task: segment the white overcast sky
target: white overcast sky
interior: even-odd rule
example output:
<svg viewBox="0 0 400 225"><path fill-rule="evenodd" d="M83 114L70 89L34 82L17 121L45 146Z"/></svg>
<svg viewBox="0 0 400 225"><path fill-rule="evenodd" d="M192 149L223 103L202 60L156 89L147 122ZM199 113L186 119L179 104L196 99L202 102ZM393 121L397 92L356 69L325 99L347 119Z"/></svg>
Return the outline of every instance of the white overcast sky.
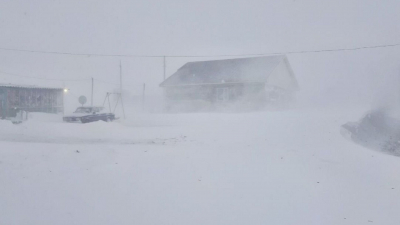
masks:
<svg viewBox="0 0 400 225"><path fill-rule="evenodd" d="M108 54L183 55L245 54L358 47L400 43L400 0L337 0L333 1L313 0L257 0L237 1L233 0L159 1L124 1L76 0L56 1L0 0L0 47L46 51ZM371 99L388 85L393 84L396 76L400 74L400 47L331 53L290 54L288 57L302 89L300 97L310 102L341 101ZM158 85L162 80L162 59L155 58L129 58L49 55L15 52L0 50L0 71L30 76L53 78L80 78L93 77L118 84L118 66L120 58L123 64L124 88L134 94L139 94L142 84L147 83L149 94L160 94ZM186 62L207 59L185 58L169 58L167 62L167 75L170 75ZM60 85L68 86L76 95L87 94L91 82L68 82ZM114 88L112 84L98 83L97 95L102 97L106 90ZM19 82L17 78L0 73L0 80Z"/></svg>

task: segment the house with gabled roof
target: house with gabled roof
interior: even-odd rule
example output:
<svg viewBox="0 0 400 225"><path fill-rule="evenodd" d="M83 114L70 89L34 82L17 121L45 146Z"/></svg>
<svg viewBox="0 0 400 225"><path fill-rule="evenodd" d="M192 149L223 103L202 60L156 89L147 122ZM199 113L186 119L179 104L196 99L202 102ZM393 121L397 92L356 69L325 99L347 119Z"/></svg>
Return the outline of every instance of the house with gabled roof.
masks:
<svg viewBox="0 0 400 225"><path fill-rule="evenodd" d="M208 61L188 62L180 68L160 85L164 90L169 107L175 104L193 104L201 102L204 105L214 106L223 105L228 105L231 103L240 103L250 105L264 106L268 104L285 103L293 100L295 93L300 89L292 69L286 56L285 55L273 56L230 59Z"/></svg>

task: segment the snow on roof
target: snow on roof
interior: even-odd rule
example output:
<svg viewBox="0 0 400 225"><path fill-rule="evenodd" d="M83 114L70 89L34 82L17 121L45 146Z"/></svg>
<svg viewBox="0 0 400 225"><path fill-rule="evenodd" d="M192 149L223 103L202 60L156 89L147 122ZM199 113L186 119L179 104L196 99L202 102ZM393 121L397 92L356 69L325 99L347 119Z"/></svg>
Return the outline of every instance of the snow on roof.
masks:
<svg viewBox="0 0 400 225"><path fill-rule="evenodd" d="M40 89L64 89L60 87L39 86L33 85L22 85L7 83L9 84L4 83L0 83L0 87L8 87L23 88Z"/></svg>
<svg viewBox="0 0 400 225"><path fill-rule="evenodd" d="M256 57L248 58L241 58L209 61L191 62L187 63L171 76L162 83L160 85L161 87L182 85L205 84L237 83L252 82L267 82L268 77L281 62L287 58L283 55L277 56Z"/></svg>
<svg viewBox="0 0 400 225"><path fill-rule="evenodd" d="M44 89L63 89L62 82L54 80L43 80L24 78L17 78L13 77L13 78L4 77L0 77L0 87L8 87L23 88Z"/></svg>

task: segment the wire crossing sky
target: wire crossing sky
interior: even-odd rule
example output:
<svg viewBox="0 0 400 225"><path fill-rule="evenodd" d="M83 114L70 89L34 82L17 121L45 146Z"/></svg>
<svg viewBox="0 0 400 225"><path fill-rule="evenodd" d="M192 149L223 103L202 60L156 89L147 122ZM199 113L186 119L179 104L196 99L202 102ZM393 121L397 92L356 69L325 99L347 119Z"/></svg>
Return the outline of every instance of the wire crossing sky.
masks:
<svg viewBox="0 0 400 225"><path fill-rule="evenodd" d="M40 77L30 76L18 74L6 72L0 71L0 75L2 74L10 76L14 76L17 77L34 79L43 80L60 81L71 81L75 82L86 81L90 81L91 78L90 77L79 79L66 79L52 78ZM97 78L93 78L95 81L100 82L107 84L114 85L119 85L119 84L103 80Z"/></svg>
<svg viewBox="0 0 400 225"><path fill-rule="evenodd" d="M388 44L371 46L367 46L347 48L327 49L313 50L293 51L271 52L267 53L233 54L211 55L145 55L123 54L110 54L88 53L80 53L64 52L50 51L32 50L22 49L6 48L0 47L0 50L6 51L21 52L29 53L46 54L64 55L79 56L84 56L107 57L123 57L146 58L158 58L162 57L177 58L185 58L222 57L233 57L256 56L274 55L295 54L317 53L330 52L353 51L368 49L385 48L392 47L396 47L400 46L400 42L399 44Z"/></svg>

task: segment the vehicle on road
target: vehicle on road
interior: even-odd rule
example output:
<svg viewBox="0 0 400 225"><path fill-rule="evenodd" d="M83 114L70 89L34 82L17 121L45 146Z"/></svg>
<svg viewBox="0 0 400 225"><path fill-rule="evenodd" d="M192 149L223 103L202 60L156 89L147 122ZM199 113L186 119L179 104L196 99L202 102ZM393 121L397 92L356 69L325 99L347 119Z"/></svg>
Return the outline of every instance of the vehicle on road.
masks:
<svg viewBox="0 0 400 225"><path fill-rule="evenodd" d="M87 123L91 122L100 121L110 122L116 119L115 114L105 112L104 107L78 107L74 113L70 115L64 116L63 119L64 122L77 123Z"/></svg>

